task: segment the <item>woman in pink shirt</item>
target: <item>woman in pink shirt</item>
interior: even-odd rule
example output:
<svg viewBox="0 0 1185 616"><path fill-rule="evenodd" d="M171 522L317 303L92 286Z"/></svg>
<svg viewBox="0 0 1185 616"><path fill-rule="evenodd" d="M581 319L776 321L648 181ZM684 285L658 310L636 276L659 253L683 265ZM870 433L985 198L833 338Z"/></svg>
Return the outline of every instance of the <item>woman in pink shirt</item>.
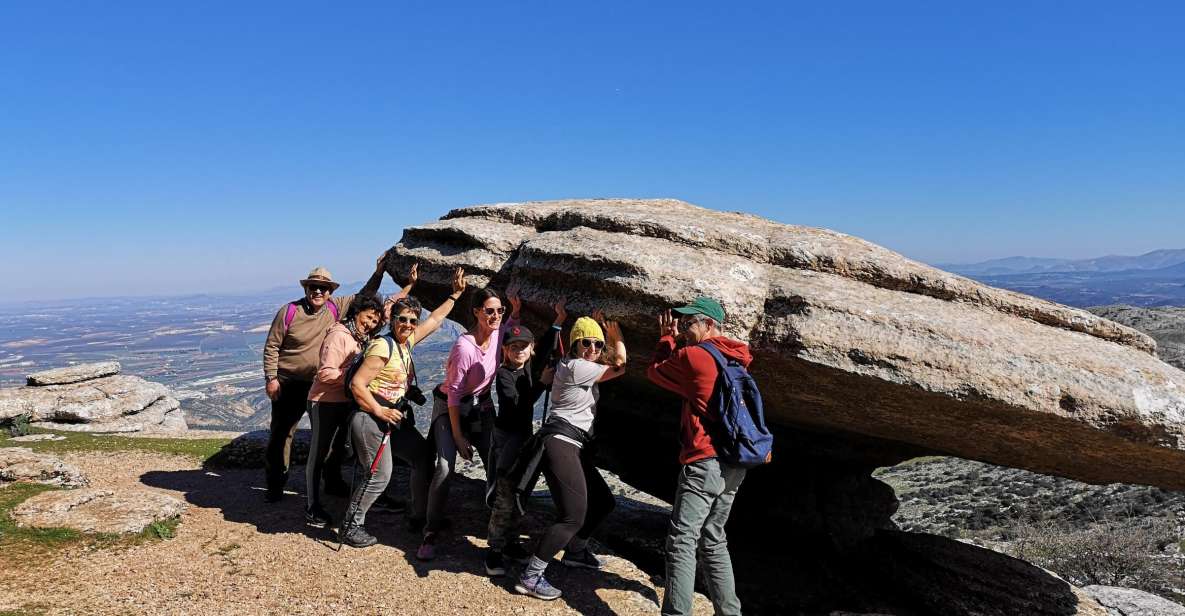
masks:
<svg viewBox="0 0 1185 616"><path fill-rule="evenodd" d="M469 313L474 323L468 332L459 336L451 350L446 366L445 381L433 391L434 401L431 434L436 446L436 462L429 490L427 516L423 542L417 551L417 557L422 560L434 559L437 535L444 523L447 497L458 454L466 460L472 460L474 442L487 472L487 485L489 481L488 455L493 431L494 406L491 394L492 384L500 360L503 317L506 310L498 293L487 287L474 292L470 299ZM518 322L518 302L514 299L515 312L510 315L509 323Z"/></svg>

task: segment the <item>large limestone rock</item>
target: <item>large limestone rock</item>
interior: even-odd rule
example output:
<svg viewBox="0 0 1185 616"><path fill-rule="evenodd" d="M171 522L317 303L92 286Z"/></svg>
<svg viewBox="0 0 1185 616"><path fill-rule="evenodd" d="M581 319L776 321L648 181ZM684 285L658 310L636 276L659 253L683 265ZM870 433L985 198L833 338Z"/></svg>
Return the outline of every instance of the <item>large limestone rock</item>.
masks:
<svg viewBox="0 0 1185 616"><path fill-rule="evenodd" d="M541 315L561 295L570 297L569 312L580 313L598 305L623 324L632 357L629 388L640 388L655 336L654 314L702 293L720 298L729 314L728 334L750 342L755 353L754 372L762 386L770 420L776 425L863 436L904 446L898 459L921 451L939 452L1098 483L1129 482L1185 489L1185 374L1155 358L1155 343L1146 335L1083 311L983 285L921 264L860 239L827 230L779 224L753 216L707 210L676 200L573 200L469 207L451 212L441 221L407 229L388 268L397 273L418 260L424 285L416 291L440 298L449 269L465 265L471 283L505 288L516 282L529 308Z"/></svg>
<svg viewBox="0 0 1185 616"><path fill-rule="evenodd" d="M166 386L134 376L111 373L119 368L118 362L104 362L97 364L87 364L33 374L27 378L30 383L57 382L53 384L0 389L0 420L24 414L30 415L34 426L57 430L109 433L116 432L149 432L172 433L186 431L187 425L179 403Z"/></svg>
<svg viewBox="0 0 1185 616"><path fill-rule="evenodd" d="M1109 616L1185 616L1185 607L1158 596L1134 589L1097 585L1083 587L1084 592L1093 598L1107 609Z"/></svg>
<svg viewBox="0 0 1185 616"><path fill-rule="evenodd" d="M77 467L67 464L60 459L52 455L33 452L31 449L19 447L0 447L0 487L15 482L32 482L65 487L79 487L87 485L87 479Z"/></svg>
<svg viewBox="0 0 1185 616"><path fill-rule="evenodd" d="M33 386L42 386L74 383L119 374L121 367L118 361L107 361L56 368L27 375L27 384Z"/></svg>
<svg viewBox="0 0 1185 616"><path fill-rule="evenodd" d="M41 528L70 528L85 532L124 534L141 532L154 522L166 520L180 515L186 507L186 503L167 495L143 489L108 489L84 488L76 490L43 492L28 499L13 509L12 518L18 526Z"/></svg>

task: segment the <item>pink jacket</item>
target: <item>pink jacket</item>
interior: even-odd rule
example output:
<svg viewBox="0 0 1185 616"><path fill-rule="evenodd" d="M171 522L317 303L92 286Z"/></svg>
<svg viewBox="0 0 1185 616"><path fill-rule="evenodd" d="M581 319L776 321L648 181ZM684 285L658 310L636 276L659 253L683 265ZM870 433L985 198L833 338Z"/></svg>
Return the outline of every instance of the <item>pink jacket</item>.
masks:
<svg viewBox="0 0 1185 616"><path fill-rule="evenodd" d="M334 324L329 330L321 346L317 371L307 399L314 402L341 403L349 401L344 392L344 381L345 373L356 355L361 351L360 345L347 328L339 322Z"/></svg>

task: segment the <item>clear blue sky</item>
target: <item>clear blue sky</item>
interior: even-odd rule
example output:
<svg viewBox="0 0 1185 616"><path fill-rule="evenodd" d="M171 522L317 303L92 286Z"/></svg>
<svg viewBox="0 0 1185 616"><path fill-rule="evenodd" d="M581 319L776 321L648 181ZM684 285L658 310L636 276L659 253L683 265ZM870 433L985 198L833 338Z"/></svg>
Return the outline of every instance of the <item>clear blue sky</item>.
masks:
<svg viewBox="0 0 1185 616"><path fill-rule="evenodd" d="M259 289L295 281L314 264L326 264L339 279L360 280L405 226L432 220L453 207L486 202L597 196L675 197L713 208L753 212L783 222L827 227L854 234L928 262L966 262L1011 255L1083 257L1185 246L1185 3L1060 2L480 3L44 2L0 3L0 232L9 299Z"/></svg>

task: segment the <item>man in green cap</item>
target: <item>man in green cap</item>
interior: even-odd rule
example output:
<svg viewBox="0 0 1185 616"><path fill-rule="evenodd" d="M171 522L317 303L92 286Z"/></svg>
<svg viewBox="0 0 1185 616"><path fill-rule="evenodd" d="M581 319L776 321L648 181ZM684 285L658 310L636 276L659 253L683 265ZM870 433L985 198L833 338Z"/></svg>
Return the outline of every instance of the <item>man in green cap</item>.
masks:
<svg viewBox="0 0 1185 616"><path fill-rule="evenodd" d="M722 332L725 314L720 302L708 297L699 297L690 303L659 315L660 339L647 375L656 384L681 396L684 401L681 412L679 461L683 466L674 500L666 545L666 586L662 615L691 615L695 577L697 547L702 555L710 595L717 615L741 615L741 607L735 591L735 581L724 529L736 494L745 475L745 469L718 459L711 434L720 421L718 403L713 403L712 396L719 373L715 359L700 344L712 345L725 357L748 367L752 357L746 344L725 337Z"/></svg>

